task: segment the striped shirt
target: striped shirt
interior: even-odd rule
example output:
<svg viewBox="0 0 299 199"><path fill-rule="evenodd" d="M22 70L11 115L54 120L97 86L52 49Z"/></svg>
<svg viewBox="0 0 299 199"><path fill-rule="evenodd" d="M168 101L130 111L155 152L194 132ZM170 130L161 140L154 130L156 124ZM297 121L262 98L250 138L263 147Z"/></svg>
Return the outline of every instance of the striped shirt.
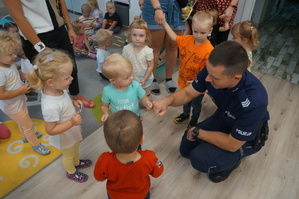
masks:
<svg viewBox="0 0 299 199"><path fill-rule="evenodd" d="M84 23L85 36L86 35L88 37L92 36L94 31L93 26L97 25L96 24L96 23L95 19L91 16L90 16L87 18L86 19L83 15L78 19Z"/></svg>

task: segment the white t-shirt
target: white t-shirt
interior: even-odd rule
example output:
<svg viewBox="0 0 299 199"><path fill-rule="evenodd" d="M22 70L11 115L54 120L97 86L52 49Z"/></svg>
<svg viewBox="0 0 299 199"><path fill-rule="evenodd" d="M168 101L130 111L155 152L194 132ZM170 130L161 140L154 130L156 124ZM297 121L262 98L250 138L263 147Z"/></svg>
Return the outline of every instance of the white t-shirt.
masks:
<svg viewBox="0 0 299 199"><path fill-rule="evenodd" d="M62 123L66 121L70 120L75 113L75 109L71 100L66 90L64 90L64 94L60 96L51 96L47 95L42 92L41 99L41 106L43 117L46 123L47 122L53 122ZM78 142L82 140L82 136L81 134L82 130L80 125L76 126L74 126L71 128L60 134L56 135L50 136L50 144L59 149L66 149L71 147Z"/></svg>
<svg viewBox="0 0 299 199"><path fill-rule="evenodd" d="M148 67L147 61L150 61L154 59L153 53L153 49L146 46L139 52L135 52L131 43L127 44L129 45L124 46L122 53L124 57L128 58L131 62L133 66L133 72L134 76L138 76L141 73L145 73Z"/></svg>
<svg viewBox="0 0 299 199"><path fill-rule="evenodd" d="M3 67L0 66L0 86L4 86L4 87L6 91L10 91L18 89L23 85L22 81L21 81L19 73L15 64L12 64L9 68ZM24 106L26 106L26 102L27 98L24 94L18 96L11 99L4 100L0 100L0 109L6 114L14 114L18 113L23 110L24 110Z"/></svg>
<svg viewBox="0 0 299 199"><path fill-rule="evenodd" d="M48 32L54 30L54 25L51 19L50 13L47 6L46 1L38 0L29 0L31 1L25 0L21 0L22 7L24 15L27 20L31 25L36 33L38 34ZM56 0L49 0L49 2L54 12L56 21L57 21L58 25L58 27L60 27L65 24L64 23L64 19L59 15L56 4ZM26 39L22 33L22 32L19 33Z"/></svg>

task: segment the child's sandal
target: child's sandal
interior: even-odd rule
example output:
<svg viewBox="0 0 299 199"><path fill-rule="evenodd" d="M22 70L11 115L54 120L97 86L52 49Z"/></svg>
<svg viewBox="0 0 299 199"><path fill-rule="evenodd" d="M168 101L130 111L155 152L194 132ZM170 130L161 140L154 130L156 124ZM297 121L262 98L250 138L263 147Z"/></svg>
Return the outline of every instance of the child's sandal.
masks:
<svg viewBox="0 0 299 199"><path fill-rule="evenodd" d="M36 146L32 146L32 149L36 152L42 155L46 155L50 154L51 151L50 150L40 143L40 144Z"/></svg>
<svg viewBox="0 0 299 199"><path fill-rule="evenodd" d="M76 170L76 172L72 174L66 173L66 177L69 179L73 180L80 183L86 182L88 179L88 175L80 172L81 171Z"/></svg>
<svg viewBox="0 0 299 199"><path fill-rule="evenodd" d="M80 161L78 165L74 167L77 169L86 168L87 168L91 166L92 165L92 161L87 159L80 159Z"/></svg>

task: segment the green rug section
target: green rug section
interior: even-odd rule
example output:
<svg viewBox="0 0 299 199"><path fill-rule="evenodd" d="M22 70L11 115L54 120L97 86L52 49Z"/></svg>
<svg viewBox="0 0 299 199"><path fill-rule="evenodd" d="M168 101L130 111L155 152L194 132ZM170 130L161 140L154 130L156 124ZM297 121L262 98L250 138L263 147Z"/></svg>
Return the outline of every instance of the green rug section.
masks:
<svg viewBox="0 0 299 199"><path fill-rule="evenodd" d="M93 114L97 121L101 123L102 125L103 123L101 122L102 112L101 113L100 109L102 94L101 94L97 96L92 100L96 103L96 106L95 107L91 109Z"/></svg>

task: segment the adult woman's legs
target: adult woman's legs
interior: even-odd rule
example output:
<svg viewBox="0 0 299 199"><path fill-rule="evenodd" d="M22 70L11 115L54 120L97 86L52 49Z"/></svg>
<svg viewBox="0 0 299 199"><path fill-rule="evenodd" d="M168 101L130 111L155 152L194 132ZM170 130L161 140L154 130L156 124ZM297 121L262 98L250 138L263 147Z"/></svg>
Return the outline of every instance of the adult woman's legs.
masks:
<svg viewBox="0 0 299 199"><path fill-rule="evenodd" d="M164 44L165 50L166 59L165 57L166 73L166 87L168 92L171 93L175 92L176 90L176 86L173 80L172 81L172 77L177 60L178 50L177 46L176 41L171 40L169 36L167 35L166 35ZM183 31L181 30L174 30L174 31L178 36L182 35Z"/></svg>
<svg viewBox="0 0 299 199"><path fill-rule="evenodd" d="M150 30L152 36L152 40L151 47L153 49L154 59L154 63L153 74L154 78L153 83L151 87L151 90L152 94L160 94L160 90L159 85L157 81L157 76L156 71L157 67L158 59L162 45L164 41L164 36L165 38L166 33L164 29L160 29L162 30Z"/></svg>

